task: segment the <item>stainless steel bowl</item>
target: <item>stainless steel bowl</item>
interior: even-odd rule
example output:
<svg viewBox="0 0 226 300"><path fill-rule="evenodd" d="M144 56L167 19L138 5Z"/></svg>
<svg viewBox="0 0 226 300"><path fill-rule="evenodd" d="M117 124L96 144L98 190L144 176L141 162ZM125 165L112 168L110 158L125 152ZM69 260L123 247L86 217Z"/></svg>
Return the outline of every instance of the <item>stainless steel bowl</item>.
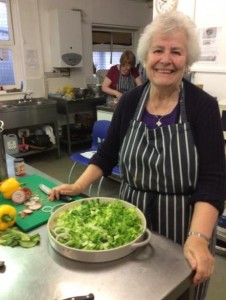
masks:
<svg viewBox="0 0 226 300"><path fill-rule="evenodd" d="M96 97L101 97L102 93L101 84L87 84L88 90L89 88L92 92L95 98Z"/></svg>
<svg viewBox="0 0 226 300"><path fill-rule="evenodd" d="M136 239L129 243L120 247L115 248L107 250L82 250L73 248L62 244L51 234L51 230L56 226L55 220L58 215L67 210L77 205L80 205L83 200L89 201L97 199L97 197L94 198L85 198L80 200L74 201L61 207L56 211L52 214L47 224L48 235L51 246L58 252L62 255L71 259L80 261L85 262L94 262L92 263L112 261L123 257L131 253L139 247L142 247L150 243L151 237L151 233L147 227L146 221L145 217L141 211L133 205L123 200L118 200L126 207L135 207L138 215L141 220L142 224L142 231L140 235ZM102 202L116 201L116 199L114 198L98 197L101 203Z"/></svg>

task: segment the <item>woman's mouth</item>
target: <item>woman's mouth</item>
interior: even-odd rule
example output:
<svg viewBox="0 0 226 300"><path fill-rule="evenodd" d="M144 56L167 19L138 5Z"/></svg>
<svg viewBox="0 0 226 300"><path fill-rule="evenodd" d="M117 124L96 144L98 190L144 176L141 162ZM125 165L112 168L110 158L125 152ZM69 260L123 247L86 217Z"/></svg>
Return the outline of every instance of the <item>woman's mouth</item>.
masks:
<svg viewBox="0 0 226 300"><path fill-rule="evenodd" d="M173 70L161 69L155 69L156 72L164 74L170 74L174 72Z"/></svg>

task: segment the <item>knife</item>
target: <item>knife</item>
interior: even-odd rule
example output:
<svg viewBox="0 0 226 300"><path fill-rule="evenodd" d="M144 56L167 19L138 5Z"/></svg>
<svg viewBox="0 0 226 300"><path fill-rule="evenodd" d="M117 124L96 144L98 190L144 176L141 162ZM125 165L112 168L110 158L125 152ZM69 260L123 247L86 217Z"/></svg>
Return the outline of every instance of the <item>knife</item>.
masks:
<svg viewBox="0 0 226 300"><path fill-rule="evenodd" d="M51 191L51 188L50 188L43 184L40 184L39 186L40 190L44 192L45 194L49 195ZM67 195L60 195L60 200L66 201L69 202L73 200L73 199L71 196Z"/></svg>
<svg viewBox="0 0 226 300"><path fill-rule="evenodd" d="M61 300L94 300L94 296L91 292L89 295L81 296L80 296L71 297L67 298Z"/></svg>

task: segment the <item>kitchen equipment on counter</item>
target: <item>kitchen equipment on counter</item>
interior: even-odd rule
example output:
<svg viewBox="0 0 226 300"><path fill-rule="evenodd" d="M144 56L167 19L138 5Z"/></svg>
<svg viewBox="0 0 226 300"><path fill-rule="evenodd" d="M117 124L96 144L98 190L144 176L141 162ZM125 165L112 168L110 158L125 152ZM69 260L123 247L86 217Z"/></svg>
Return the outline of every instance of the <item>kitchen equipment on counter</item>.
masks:
<svg viewBox="0 0 226 300"><path fill-rule="evenodd" d="M49 195L51 191L51 188L50 188L43 184L40 184L39 186L40 190L42 190L45 194ZM63 200L69 202L73 200L74 199L70 196L66 195L61 195L61 200Z"/></svg>
<svg viewBox="0 0 226 300"><path fill-rule="evenodd" d="M34 212L26 218L22 218L19 212L28 207L24 204L18 205L11 201L10 203L17 211L17 217L16 224L19 228L25 232L27 232L40 226L47 222L51 214L51 209L56 206L60 204L65 204L65 201L60 200L52 201L48 201L48 196L41 191L39 187L40 183L52 188L57 185L47 179L43 177L36 174L28 175L22 176L17 180L24 185L22 186L31 189L32 193L39 196L43 204L43 209L38 210ZM0 204L9 204L9 200L3 198L2 194L0 192ZM73 197L74 200L81 199L81 195Z"/></svg>
<svg viewBox="0 0 226 300"><path fill-rule="evenodd" d="M85 88L74 88L74 92L75 100L81 99L80 100L90 96L90 93L89 89Z"/></svg>
<svg viewBox="0 0 226 300"><path fill-rule="evenodd" d="M101 84L87 84L88 90L89 88L92 92L94 96L95 97L97 98L102 96L103 92L102 94Z"/></svg>
<svg viewBox="0 0 226 300"><path fill-rule="evenodd" d="M94 300L94 295L90 293L89 295L79 296L75 296L64 299L61 300Z"/></svg>
<svg viewBox="0 0 226 300"><path fill-rule="evenodd" d="M55 226L56 222L56 218L63 212L67 211L75 206L80 205L83 200L92 201L98 198L87 198L72 202L63 206L53 213L49 219L47 225L47 229L50 243L53 248L62 255L71 259L80 261L85 262L91 262L95 263L100 262L104 262L116 260L125 256L131 253L136 249L143 246L148 245L151 239L151 233L147 227L146 221L145 217L141 211L131 203L113 198L102 197L98 197L100 202L105 202L120 201L125 207L130 208L135 208L138 215L141 220L142 226L142 231L140 235L136 239L131 242L119 247L106 250L85 250L73 248L61 243L55 238L51 232Z"/></svg>
<svg viewBox="0 0 226 300"><path fill-rule="evenodd" d="M17 154L19 152L18 139L16 134L7 134L9 135L4 135L4 142L5 152L9 154Z"/></svg>

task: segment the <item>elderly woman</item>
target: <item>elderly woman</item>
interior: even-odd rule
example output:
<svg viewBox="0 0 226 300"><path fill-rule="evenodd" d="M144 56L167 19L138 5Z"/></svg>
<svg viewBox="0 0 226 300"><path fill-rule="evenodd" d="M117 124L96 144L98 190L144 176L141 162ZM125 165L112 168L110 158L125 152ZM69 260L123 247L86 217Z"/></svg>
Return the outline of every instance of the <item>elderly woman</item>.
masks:
<svg viewBox="0 0 226 300"><path fill-rule="evenodd" d="M118 98L119 99L122 95L124 93L132 89L137 86L142 84L140 75L138 70L135 66L136 62L136 58L133 52L129 50L123 52L120 58L120 64L115 65L110 68L102 84L102 91L106 93L114 98Z"/></svg>
<svg viewBox="0 0 226 300"><path fill-rule="evenodd" d="M211 252L214 246L214 231L218 216L223 211L225 195L225 164L223 135L219 110L217 100L182 77L188 69L199 57L199 44L195 26L191 19L180 12L172 12L163 14L155 18L153 22L145 28L144 32L140 38L137 51L139 60L143 63L149 81L142 85L123 95L115 111L107 137L91 160L89 166L73 185L62 185L54 189L51 194L50 199L59 198L60 194L79 194L90 184L101 176L110 174L112 167L116 165L119 157L122 179L119 197L136 205L145 213L149 227L153 230L182 245L184 249L184 253L193 271L193 282L196 287L194 299L204 299L208 282L208 278L212 275L214 267L214 258Z"/></svg>

